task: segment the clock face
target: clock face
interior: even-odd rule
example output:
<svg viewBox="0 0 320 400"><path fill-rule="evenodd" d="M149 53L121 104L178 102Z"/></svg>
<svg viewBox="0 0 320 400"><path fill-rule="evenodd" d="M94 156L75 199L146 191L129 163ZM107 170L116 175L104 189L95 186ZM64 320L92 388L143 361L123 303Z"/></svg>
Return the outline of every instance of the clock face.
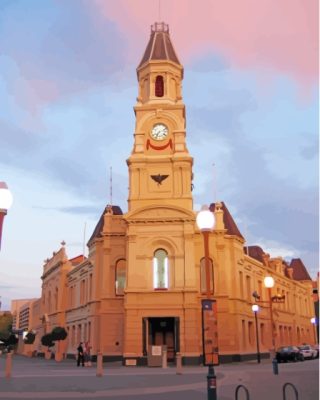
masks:
<svg viewBox="0 0 320 400"><path fill-rule="evenodd" d="M151 137L155 140L160 141L166 139L166 138L168 134L168 128L163 124L160 123L155 125L154 126L151 131Z"/></svg>

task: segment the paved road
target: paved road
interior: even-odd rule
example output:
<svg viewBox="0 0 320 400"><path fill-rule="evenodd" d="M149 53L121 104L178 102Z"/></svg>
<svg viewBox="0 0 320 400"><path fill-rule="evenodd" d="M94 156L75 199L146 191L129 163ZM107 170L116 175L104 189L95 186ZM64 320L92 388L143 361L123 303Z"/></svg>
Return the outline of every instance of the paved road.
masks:
<svg viewBox="0 0 320 400"><path fill-rule="evenodd" d="M177 375L174 367L165 368L123 367L116 363L104 364L104 377L96 377L95 365L91 368L76 367L74 361L68 359L58 364L54 360L34 359L14 355L13 364L12 378L8 379L4 378L5 356L0 356L0 399L57 399L61 400L74 399L156 400L207 400L206 381L207 369L202 367L184 367L182 375ZM279 375L273 375L270 361L264 361L259 365L253 362L222 365L215 368L217 377L218 393L218 400L233 400L236 387L240 384L244 385L248 388L250 395L250 400L282 400L282 387L285 382L292 382L296 387L299 394L299 400L318 400L319 396L318 378L319 372L319 364L317 359L303 362L283 364L279 364ZM295 400L293 393L289 387L287 400ZM246 399L243 392L237 400Z"/></svg>

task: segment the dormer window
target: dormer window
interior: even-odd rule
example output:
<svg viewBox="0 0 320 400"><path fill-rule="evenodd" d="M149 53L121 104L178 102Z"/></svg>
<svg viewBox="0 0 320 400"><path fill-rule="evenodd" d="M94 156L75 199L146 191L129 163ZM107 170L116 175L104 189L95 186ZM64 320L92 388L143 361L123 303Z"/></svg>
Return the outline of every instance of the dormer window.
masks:
<svg viewBox="0 0 320 400"><path fill-rule="evenodd" d="M155 96L158 97L163 97L164 93L164 84L163 77L160 75L159 74L156 78L155 83Z"/></svg>

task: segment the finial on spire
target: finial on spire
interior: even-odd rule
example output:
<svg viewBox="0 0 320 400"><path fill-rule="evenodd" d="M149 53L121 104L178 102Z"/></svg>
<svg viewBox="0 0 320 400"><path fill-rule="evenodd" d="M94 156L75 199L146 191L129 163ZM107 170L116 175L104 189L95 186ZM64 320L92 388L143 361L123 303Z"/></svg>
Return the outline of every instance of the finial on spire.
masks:
<svg viewBox="0 0 320 400"><path fill-rule="evenodd" d="M151 33L156 32L162 32L169 33L169 25L163 22L156 22L152 25L151 26Z"/></svg>

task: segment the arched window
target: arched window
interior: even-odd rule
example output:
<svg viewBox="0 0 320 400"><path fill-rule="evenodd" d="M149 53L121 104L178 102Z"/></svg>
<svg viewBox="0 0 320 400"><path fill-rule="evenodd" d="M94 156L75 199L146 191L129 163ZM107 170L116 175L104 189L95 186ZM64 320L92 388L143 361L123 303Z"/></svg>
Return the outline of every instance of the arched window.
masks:
<svg viewBox="0 0 320 400"><path fill-rule="evenodd" d="M126 261L122 259L123 260L119 260L116 264L116 270L115 285L116 295L123 295L126 283Z"/></svg>
<svg viewBox="0 0 320 400"><path fill-rule="evenodd" d="M166 251L162 249L159 249L155 251L153 261L153 283L154 289L168 289L168 276L169 272L168 259L168 255Z"/></svg>
<svg viewBox="0 0 320 400"><path fill-rule="evenodd" d="M160 75L159 74L156 78L155 83L155 96L158 97L163 97L164 93L164 84L163 77Z"/></svg>
<svg viewBox="0 0 320 400"><path fill-rule="evenodd" d="M205 293L206 291L206 275L205 258L202 258L200 262L200 283L201 293ZM213 295L214 291L214 278L213 267L213 263L211 259L209 259L210 282L210 291ZM241 294L243 297L243 287L242 274L241 272L240 281L242 294Z"/></svg>

